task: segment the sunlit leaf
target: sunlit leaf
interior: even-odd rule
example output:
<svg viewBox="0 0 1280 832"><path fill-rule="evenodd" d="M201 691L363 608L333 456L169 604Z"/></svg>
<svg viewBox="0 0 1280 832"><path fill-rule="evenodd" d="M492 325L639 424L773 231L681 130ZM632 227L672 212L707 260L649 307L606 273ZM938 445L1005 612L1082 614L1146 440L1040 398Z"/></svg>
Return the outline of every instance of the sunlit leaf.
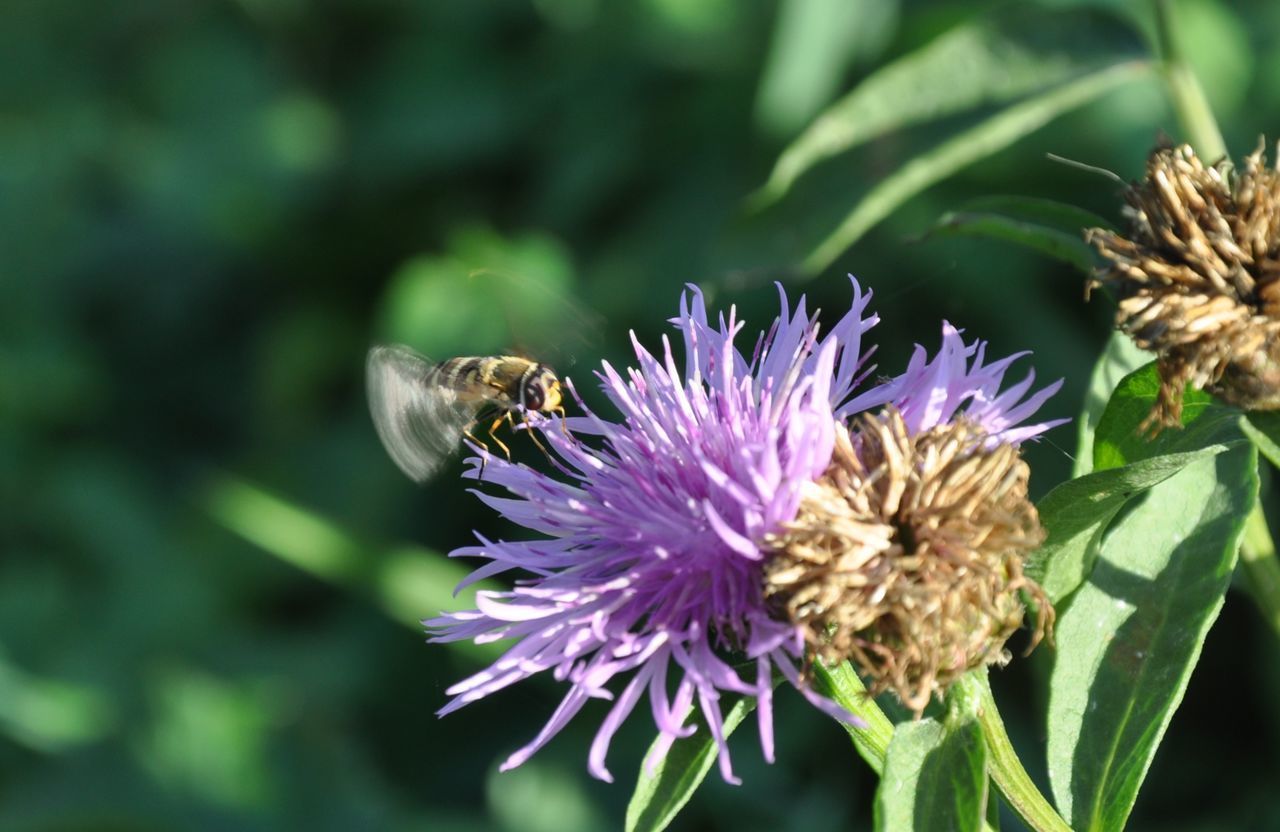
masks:
<svg viewBox="0 0 1280 832"><path fill-rule="evenodd" d="M973 717L953 720L950 715L944 724L931 719L907 722L897 726L888 749L884 773L876 793L875 810L875 828L884 832L903 830L954 832L982 829L986 811L988 779L986 769L986 747L979 724Z"/></svg>
<svg viewBox="0 0 1280 832"><path fill-rule="evenodd" d="M1055 603L1076 589L1093 566L1101 538L1113 517L1136 495L1170 478L1189 465L1224 452L1233 445L1217 444L1186 453L1162 455L1121 467L1102 470L1065 482L1054 489L1039 502L1038 510L1048 538L1028 561L1026 569L1028 575L1037 580Z"/></svg>
<svg viewBox="0 0 1280 832"><path fill-rule="evenodd" d="M208 487L204 500L205 509L216 522L276 557L320 579L351 590L369 594L388 616L418 630L422 619L438 613L474 607L475 591L499 589L495 582L483 581L469 586L454 596L453 588L470 574L466 567L437 552L415 546L385 547L362 541L332 521L232 475L223 474ZM450 642L442 646L480 660L490 659L503 648L498 642L478 645L470 641Z"/></svg>
<svg viewBox="0 0 1280 832"><path fill-rule="evenodd" d="M1002 197L995 199L975 200L959 210L944 213L929 231L927 236L967 236L994 239L1022 246L1067 263L1086 274L1093 268L1095 254L1082 237L1082 229L1106 224L1086 210L1044 199L1028 197Z"/></svg>
<svg viewBox="0 0 1280 832"><path fill-rule="evenodd" d="M1099 419L1094 442L1104 450L1095 449L1093 472L1058 485L1037 504L1048 538L1028 561L1027 570L1056 602L1073 592L1090 572L1109 523L1129 501L1188 466L1242 444L1234 412L1214 405L1202 394L1193 395L1184 407L1184 429L1166 430L1154 441L1137 432L1137 427L1153 405L1159 385L1153 366L1149 365L1122 378Z"/></svg>
<svg viewBox="0 0 1280 832"><path fill-rule="evenodd" d="M1119 332L1113 332L1093 369L1085 396L1084 406L1076 423L1078 440L1072 473L1072 477L1078 477L1093 471L1094 432L1110 397L1121 379L1152 360L1151 355L1135 346L1129 337Z"/></svg>
<svg viewBox="0 0 1280 832"><path fill-rule="evenodd" d="M278 784L272 774L268 751L272 725L282 704L270 688L217 677L184 668L170 668L153 678L150 692L154 717L144 741L142 760L156 778L174 789L189 791L219 804L241 808L260 806L272 800Z"/></svg>
<svg viewBox="0 0 1280 832"><path fill-rule="evenodd" d="M598 337L599 323L595 316L573 300L574 272L566 248L548 236L532 234L507 239L484 227L467 227L452 235L445 253L420 255L405 262L391 278L384 300L378 340L404 343L437 360L459 354L495 354L514 351L559 361L560 355L546 356L545 351L563 347L576 355Z"/></svg>
<svg viewBox="0 0 1280 832"><path fill-rule="evenodd" d="M1262 454L1275 466L1280 467L1280 413L1272 412L1254 412L1245 414L1241 419L1241 428Z"/></svg>
<svg viewBox="0 0 1280 832"><path fill-rule="evenodd" d="M36 750L53 753L100 739L116 725L115 709L102 692L92 687L34 675L14 665L4 653L0 651L0 734L16 742Z"/></svg>
<svg viewBox="0 0 1280 832"><path fill-rule="evenodd" d="M500 828L525 832L592 832L610 827L606 815L594 802L588 783L577 770L568 770L536 758L508 772L491 771L486 784L487 798L494 818L498 820Z"/></svg>
<svg viewBox="0 0 1280 832"><path fill-rule="evenodd" d="M1142 459L1194 450L1217 443L1240 440L1237 411L1217 405L1207 393L1188 388L1183 396L1182 428L1165 428L1155 436L1140 428L1157 401L1160 380L1154 364L1149 364L1122 378L1111 396L1095 430L1093 467L1095 471L1120 466Z"/></svg>
<svg viewBox="0 0 1280 832"><path fill-rule="evenodd" d="M1048 754L1050 781L1059 808L1074 830L1119 830L1124 826L1158 746L1183 695L1209 629L1218 614L1233 569L1245 519L1257 495L1256 453L1243 445L1216 456L1198 460L1129 504L1129 511L1108 530L1098 558L1087 579L1059 615L1056 631L1058 650L1050 684Z"/></svg>
<svg viewBox="0 0 1280 832"><path fill-rule="evenodd" d="M781 154L768 179L752 203L761 208L781 198L802 174L819 162L896 129L927 122L989 104L1009 101L1069 80L1099 63L1081 58L1081 51L1073 53L1030 40L1043 39L1045 29L1042 15L1031 19L990 21L955 27L921 48L877 70L852 91L825 111Z"/></svg>
<svg viewBox="0 0 1280 832"><path fill-rule="evenodd" d="M1142 62L1126 62L1096 72L1013 105L907 162L873 187L852 209L837 229L821 241L800 266L806 274L817 275L874 226L911 197L978 160L1005 148L1063 114L1083 105L1120 86L1146 76L1149 66Z"/></svg>
<svg viewBox="0 0 1280 832"><path fill-rule="evenodd" d="M649 767L648 759L658 747L660 740L655 740L641 768L636 787L627 809L625 829L629 832L659 832L667 827L687 803L717 760L717 746L706 725L700 719L697 732L692 736L675 742L662 760ZM755 707L755 698L741 698L724 713L723 735L727 738Z"/></svg>
<svg viewBox="0 0 1280 832"><path fill-rule="evenodd" d="M876 50L890 32L896 13L894 0L785 0L779 4L769 54L762 73L755 114L758 125L771 133L788 136L807 122L837 94L846 70L863 49Z"/></svg>

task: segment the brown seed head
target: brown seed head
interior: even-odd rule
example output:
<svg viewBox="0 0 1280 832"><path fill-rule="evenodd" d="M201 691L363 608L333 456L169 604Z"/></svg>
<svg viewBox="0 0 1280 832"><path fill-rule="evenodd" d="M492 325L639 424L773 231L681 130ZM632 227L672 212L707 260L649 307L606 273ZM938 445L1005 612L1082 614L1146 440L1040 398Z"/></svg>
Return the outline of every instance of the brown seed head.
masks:
<svg viewBox="0 0 1280 832"><path fill-rule="evenodd" d="M1052 625L1053 611L1041 588L1022 574L1023 558L1044 539L1037 512L1027 497L1028 468L1013 445L984 446L985 432L966 421L956 421L910 437L900 414L891 407L878 415L861 417L850 432L838 424L835 454L826 475L809 485L796 520L767 541L772 553L766 565L766 595L778 611L802 626L810 647L827 662L851 659L869 681L872 694L891 689L917 714L961 675L974 667L1008 660L1004 645L1026 614L1019 591L1036 599L1038 618L1032 647Z"/></svg>
<svg viewBox="0 0 1280 832"><path fill-rule="evenodd" d="M1130 335L1138 346L1155 352L1162 384L1157 404L1142 426L1159 428L1180 425L1182 393L1187 384L1209 391L1229 403L1247 409L1280 409L1280 172L1267 166L1261 143L1240 170L1232 171L1224 163L1207 168L1188 146L1156 149L1149 157L1145 179L1126 190L1130 226L1128 238L1103 229L1088 229L1084 236L1108 262L1089 280L1088 289L1104 284L1118 295L1117 327Z"/></svg>

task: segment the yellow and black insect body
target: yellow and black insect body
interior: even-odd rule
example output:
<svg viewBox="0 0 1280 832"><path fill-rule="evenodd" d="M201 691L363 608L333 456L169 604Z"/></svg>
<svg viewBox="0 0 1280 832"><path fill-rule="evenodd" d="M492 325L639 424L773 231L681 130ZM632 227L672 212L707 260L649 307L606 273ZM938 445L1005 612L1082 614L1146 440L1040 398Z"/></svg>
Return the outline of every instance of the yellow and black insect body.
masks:
<svg viewBox="0 0 1280 832"><path fill-rule="evenodd" d="M514 427L516 415L564 413L559 379L549 366L517 356L457 357L436 364L403 345L375 346L369 353L366 366L369 403L375 427L389 455L410 478L421 483L433 476L458 447L464 437L487 449L487 445L470 432L486 413L495 414L487 435L510 458L509 448L496 436L496 430L504 421ZM541 448L535 435L529 434Z"/></svg>

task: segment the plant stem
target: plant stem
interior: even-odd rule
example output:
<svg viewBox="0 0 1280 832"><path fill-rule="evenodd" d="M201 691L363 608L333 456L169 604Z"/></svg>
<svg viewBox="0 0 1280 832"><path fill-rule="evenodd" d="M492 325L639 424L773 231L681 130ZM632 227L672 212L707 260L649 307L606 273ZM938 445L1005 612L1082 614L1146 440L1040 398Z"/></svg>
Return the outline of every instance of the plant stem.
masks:
<svg viewBox="0 0 1280 832"><path fill-rule="evenodd" d="M970 694L976 696L979 702L978 718L987 744L989 775L1005 801L1030 829L1040 832L1071 832L1070 827L1040 792L1023 767L1010 741L995 703L985 669L980 669L967 674L956 684L967 689Z"/></svg>
<svg viewBox="0 0 1280 832"><path fill-rule="evenodd" d="M1155 0L1155 12L1158 44L1163 60L1163 72L1175 112L1182 127L1199 156L1210 163L1228 159L1227 148L1202 85L1183 53L1178 38L1174 0Z"/></svg>
<svg viewBox="0 0 1280 832"><path fill-rule="evenodd" d="M1256 503L1247 520L1240 555L1253 596L1276 636L1280 639L1280 562L1277 558L1276 548L1260 505Z"/></svg>
<svg viewBox="0 0 1280 832"><path fill-rule="evenodd" d="M882 776L889 744L893 736L894 726L867 691L861 680L847 661L836 667L828 667L819 662L815 662L814 671L822 691L866 723L865 728L844 724L857 752L878 776ZM982 832L997 832L998 827L985 819ZM972 699L975 695L973 691L964 691L965 697ZM978 708L985 707L985 703L978 699Z"/></svg>
<svg viewBox="0 0 1280 832"><path fill-rule="evenodd" d="M816 661L814 667L815 674L826 694L867 724L861 728L845 724L857 752L878 775L882 775L888 746L893 734L894 726L869 694L856 673L847 662L835 667L828 667Z"/></svg>

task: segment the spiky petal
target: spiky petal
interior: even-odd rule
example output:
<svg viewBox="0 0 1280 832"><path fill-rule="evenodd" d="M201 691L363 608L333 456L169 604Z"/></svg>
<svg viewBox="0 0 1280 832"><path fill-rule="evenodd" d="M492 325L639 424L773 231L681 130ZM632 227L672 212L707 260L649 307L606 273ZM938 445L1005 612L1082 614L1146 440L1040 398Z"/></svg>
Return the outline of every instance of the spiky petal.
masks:
<svg viewBox="0 0 1280 832"><path fill-rule="evenodd" d="M540 540L489 542L452 553L488 559L473 579L519 568L530 575L509 592L480 592L476 611L446 615L427 623L438 641L512 639L515 645L493 665L449 689L453 697L441 715L547 670L570 686L563 702L535 739L509 757L503 768L519 765L561 730L591 698L613 701L589 754L589 771L600 779L611 780L604 758L614 733L646 694L664 748L694 730L687 713L696 707L717 743L722 777L736 783L723 734L722 693L756 696L760 736L766 759L773 758L772 693L775 672L791 681L813 704L840 720L853 720L846 710L813 692L802 678L804 641L795 623L773 617L762 593L763 539L796 516L805 487L828 468L836 434L835 407L865 407L851 396L867 371L860 338L878 320L865 312L870 297L853 282L854 299L850 312L822 339L802 300L793 312L782 296L782 312L770 331L754 339L754 350L746 355L736 347L743 325L732 310L713 325L697 290L684 297L675 323L685 344L682 369L665 337L660 357L634 342L637 366L621 373L606 364L598 378L621 419L612 422L584 408L586 416L572 419L573 436L552 425L542 433L560 457L561 477L553 477L497 459L489 461L484 478L508 490L513 497L480 496L507 519L547 536Z"/></svg>

